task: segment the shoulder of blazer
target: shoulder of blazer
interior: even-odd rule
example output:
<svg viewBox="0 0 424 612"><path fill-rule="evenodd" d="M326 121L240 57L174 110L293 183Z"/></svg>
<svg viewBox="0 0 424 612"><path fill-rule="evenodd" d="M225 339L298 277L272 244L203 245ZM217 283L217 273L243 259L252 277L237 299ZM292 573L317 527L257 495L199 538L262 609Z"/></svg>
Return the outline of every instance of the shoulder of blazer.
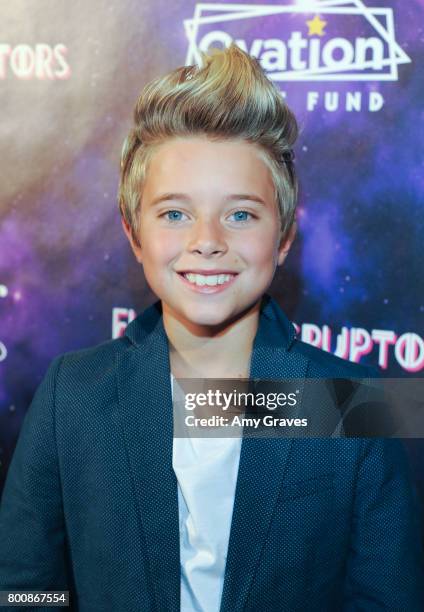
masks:
<svg viewBox="0 0 424 612"><path fill-rule="evenodd" d="M56 358L61 361L60 368L64 377L68 374L79 374L87 376L90 373L95 376L101 376L115 369L117 358L126 353L130 353L137 348L155 328L161 317L160 301L148 307L126 326L124 335L116 339L108 340L91 347L62 353Z"/></svg>
<svg viewBox="0 0 424 612"><path fill-rule="evenodd" d="M356 378L374 378L379 377L378 371L372 368L345 360L330 353L299 340L293 325L278 303L266 293L263 300L262 321L268 321L269 332L267 336L269 343L278 343L281 347L290 352L299 354L308 359L309 363L307 378L322 377L335 378L339 377Z"/></svg>
<svg viewBox="0 0 424 612"><path fill-rule="evenodd" d="M65 352L57 356L54 361L59 361L57 376L58 383L62 383L76 392L90 389L95 383L96 385L109 378L112 379L115 375L115 368L117 356L131 349L131 344L125 336L119 338L103 342L91 347L72 351Z"/></svg>
<svg viewBox="0 0 424 612"><path fill-rule="evenodd" d="M310 364L308 374L309 377L325 377L371 378L375 378L379 376L378 371L371 367L349 361L336 356L328 352L296 339L293 344L291 350L302 354L310 360Z"/></svg>

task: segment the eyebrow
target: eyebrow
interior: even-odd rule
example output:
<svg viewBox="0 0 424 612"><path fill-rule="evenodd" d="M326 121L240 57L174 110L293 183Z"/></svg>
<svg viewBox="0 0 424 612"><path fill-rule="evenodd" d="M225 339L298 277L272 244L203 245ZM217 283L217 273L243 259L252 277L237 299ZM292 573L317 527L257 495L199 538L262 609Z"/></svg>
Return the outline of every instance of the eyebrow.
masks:
<svg viewBox="0 0 424 612"><path fill-rule="evenodd" d="M155 206L164 201L173 200L185 202L189 202L191 198L187 194L181 193L165 193L153 199L150 206ZM225 202L234 201L252 201L256 202L265 206L264 200L258 196L253 194L232 194L225 197Z"/></svg>

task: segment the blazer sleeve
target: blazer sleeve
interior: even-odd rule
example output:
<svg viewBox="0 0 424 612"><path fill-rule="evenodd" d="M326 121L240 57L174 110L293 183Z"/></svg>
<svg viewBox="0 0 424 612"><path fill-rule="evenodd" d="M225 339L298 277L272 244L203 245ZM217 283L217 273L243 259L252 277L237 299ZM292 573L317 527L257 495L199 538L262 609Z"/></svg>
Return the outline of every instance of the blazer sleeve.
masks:
<svg viewBox="0 0 424 612"><path fill-rule="evenodd" d="M0 590L20 589L25 590L68 590L64 521L62 504L61 487L55 436L55 393L56 379L62 357L57 357L52 362L36 393L24 419L17 443L8 472L0 506Z"/></svg>
<svg viewBox="0 0 424 612"><path fill-rule="evenodd" d="M363 448L358 473L353 516L351 544L347 565L343 612L350 612L386 610L416 612L424 610L423 586L424 582L422 536L420 527L417 496L411 480L408 460L404 446L400 439L381 439L363 440Z"/></svg>

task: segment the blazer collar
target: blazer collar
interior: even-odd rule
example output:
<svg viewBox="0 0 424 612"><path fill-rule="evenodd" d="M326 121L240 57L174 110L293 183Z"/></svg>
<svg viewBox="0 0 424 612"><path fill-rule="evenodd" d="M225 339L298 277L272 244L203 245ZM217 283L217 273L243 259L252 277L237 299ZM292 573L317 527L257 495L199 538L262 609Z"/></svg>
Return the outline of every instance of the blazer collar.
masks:
<svg viewBox="0 0 424 612"><path fill-rule="evenodd" d="M145 542L151 576L151 585L155 594L158 610L165 612L178 612L180 604L180 564L177 480L172 467L173 433L173 417L168 340L164 328L160 302L156 302L128 325L125 335L130 342L130 348L117 356L117 382L121 420L140 517L140 526ZM244 437L242 443L220 612L240 611L244 608L266 538L276 501L280 490L291 445L291 439L253 438ZM294 328L276 302L266 294L262 301L258 330L254 340L250 374L250 378L305 378L308 360L292 349L295 338Z"/></svg>

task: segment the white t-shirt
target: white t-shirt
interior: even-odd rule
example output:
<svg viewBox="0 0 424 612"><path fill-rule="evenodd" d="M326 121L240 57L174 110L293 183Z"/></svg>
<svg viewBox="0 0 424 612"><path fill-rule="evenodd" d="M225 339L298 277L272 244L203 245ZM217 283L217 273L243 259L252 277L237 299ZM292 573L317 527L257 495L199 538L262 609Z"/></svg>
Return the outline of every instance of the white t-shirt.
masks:
<svg viewBox="0 0 424 612"><path fill-rule="evenodd" d="M211 438L190 437L180 438L173 438L173 468L178 481L179 526L180 530L181 596L181 612L219 612L222 594L235 491L240 457L241 437ZM184 409L176 402L185 396L171 373L171 387L173 391L174 410Z"/></svg>

